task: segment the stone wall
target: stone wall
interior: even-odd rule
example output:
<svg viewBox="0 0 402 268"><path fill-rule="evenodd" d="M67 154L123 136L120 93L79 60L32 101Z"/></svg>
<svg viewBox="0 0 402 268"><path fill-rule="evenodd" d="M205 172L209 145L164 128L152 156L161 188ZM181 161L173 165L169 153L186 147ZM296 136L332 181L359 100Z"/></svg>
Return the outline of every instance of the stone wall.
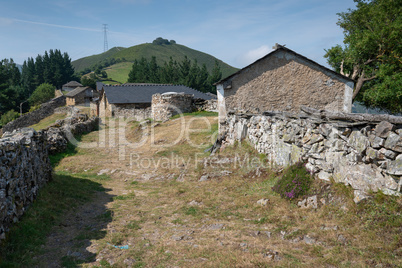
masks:
<svg viewBox="0 0 402 268"><path fill-rule="evenodd" d="M66 104L66 96L61 96L56 98L55 98L48 102L41 105L39 109L23 115L15 120L8 123L2 129L2 133L9 132L19 128L27 127L31 125L35 124L54 113L55 108L67 105Z"/></svg>
<svg viewBox="0 0 402 268"><path fill-rule="evenodd" d="M46 143L47 135L45 131L41 131L37 132L32 129L21 129L13 133L5 134L0 141L0 160L1 164L0 169L0 240L5 238L5 233L13 223L17 222L24 212L29 204L31 204L36 197L40 188L44 186L51 178L51 168Z"/></svg>
<svg viewBox="0 0 402 268"><path fill-rule="evenodd" d="M195 110L195 106L193 104L193 95L189 94L179 93L165 93L163 94L154 94L152 97L152 118L156 121L165 121L176 114L183 113L193 112Z"/></svg>
<svg viewBox="0 0 402 268"><path fill-rule="evenodd" d="M55 124L46 129L37 132L31 128L24 128L15 130L12 132L6 132L0 140L0 240L5 238L5 233L8 231L11 224L17 222L29 205L36 198L39 189L45 185L51 178L51 174L52 170L48 155L64 151L72 137L98 129L99 125L99 117L88 118L88 115L73 113L77 109L72 109L72 116L62 120L57 120Z"/></svg>
<svg viewBox="0 0 402 268"><path fill-rule="evenodd" d="M206 111L217 112L217 99L206 100L202 99L194 99L194 103L196 110L201 111Z"/></svg>
<svg viewBox="0 0 402 268"><path fill-rule="evenodd" d="M112 116L118 117L131 118L137 121L141 121L152 117L152 112L151 105L148 103L144 103L142 104L112 104Z"/></svg>
<svg viewBox="0 0 402 268"><path fill-rule="evenodd" d="M306 167L320 179L329 181L331 177L336 181L352 186L355 191L355 202L361 201L367 192L380 190L389 195L400 195L402 182L402 117L383 115L353 114L334 113L303 107L303 112L297 115L284 112L280 113L249 114L229 113L226 123L221 125L221 133L225 136L223 144L232 144L237 140L247 139L259 152L266 154L272 165L284 167L300 161L306 162Z"/></svg>

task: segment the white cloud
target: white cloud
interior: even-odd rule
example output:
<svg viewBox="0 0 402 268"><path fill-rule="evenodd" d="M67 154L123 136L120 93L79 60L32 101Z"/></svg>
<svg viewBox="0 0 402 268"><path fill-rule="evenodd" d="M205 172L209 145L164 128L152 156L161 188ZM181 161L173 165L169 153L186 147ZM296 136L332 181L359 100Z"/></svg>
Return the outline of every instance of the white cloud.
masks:
<svg viewBox="0 0 402 268"><path fill-rule="evenodd" d="M266 44L255 49L250 50L240 57L239 62L244 66L246 66L250 64L268 54L268 53L273 50L268 46Z"/></svg>

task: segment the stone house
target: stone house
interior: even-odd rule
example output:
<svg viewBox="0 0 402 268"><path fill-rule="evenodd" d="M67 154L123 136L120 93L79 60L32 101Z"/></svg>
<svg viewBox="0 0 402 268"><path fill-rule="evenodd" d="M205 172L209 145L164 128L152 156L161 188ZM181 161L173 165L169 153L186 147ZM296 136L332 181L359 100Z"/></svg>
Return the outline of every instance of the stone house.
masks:
<svg viewBox="0 0 402 268"><path fill-rule="evenodd" d="M347 77L333 71L287 48L277 44L272 52L228 77L216 83L218 99L218 107L220 122L223 122L226 118L228 110L240 110L253 112L278 111L299 112L302 105L308 106L317 109L322 109L339 112L351 112L354 81Z"/></svg>
<svg viewBox="0 0 402 268"><path fill-rule="evenodd" d="M83 87L83 85L76 81L71 81L63 85L62 86L62 91L71 91L78 87Z"/></svg>
<svg viewBox="0 0 402 268"><path fill-rule="evenodd" d="M90 87L78 87L73 90L65 94L66 100L66 105L68 106L81 104L88 105L93 98L98 97L98 92Z"/></svg>
<svg viewBox="0 0 402 268"><path fill-rule="evenodd" d="M98 110L98 115L102 117L104 116L109 117L111 116L138 117L140 121L143 118L152 118L152 111L151 107L152 103L152 95L157 94L161 94L171 92L189 94L193 95L195 99L200 99L209 100L213 98L212 96L206 94L183 85L155 84L145 84L140 84L107 85L102 85L102 87L98 104L98 109L94 103L91 107Z"/></svg>

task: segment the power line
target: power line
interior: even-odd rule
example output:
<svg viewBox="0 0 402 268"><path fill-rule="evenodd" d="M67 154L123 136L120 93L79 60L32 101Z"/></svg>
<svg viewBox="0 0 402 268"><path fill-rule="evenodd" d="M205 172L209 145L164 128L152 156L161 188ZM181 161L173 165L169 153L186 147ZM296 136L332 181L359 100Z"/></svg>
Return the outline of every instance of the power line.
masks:
<svg viewBox="0 0 402 268"><path fill-rule="evenodd" d="M107 26L108 26L107 24L103 24L104 38L104 52L108 51L108 47L107 34L107 30L108 30Z"/></svg>

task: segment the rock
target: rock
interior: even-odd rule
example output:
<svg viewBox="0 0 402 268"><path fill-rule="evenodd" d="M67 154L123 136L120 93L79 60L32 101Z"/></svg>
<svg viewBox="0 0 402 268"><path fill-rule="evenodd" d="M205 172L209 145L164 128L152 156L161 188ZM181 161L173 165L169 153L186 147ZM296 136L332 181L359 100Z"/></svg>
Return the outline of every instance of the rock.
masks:
<svg viewBox="0 0 402 268"><path fill-rule="evenodd" d="M263 257L273 261L277 261L281 260L281 257L280 257L278 252L274 250L268 249L267 252L263 253Z"/></svg>
<svg viewBox="0 0 402 268"><path fill-rule="evenodd" d="M366 137L359 131L354 131L350 134L348 144L357 151L358 154L363 154L367 148L370 144L370 143L367 137Z"/></svg>
<svg viewBox="0 0 402 268"><path fill-rule="evenodd" d="M402 154L401 154L397 156L395 160L388 163L388 166L386 170L384 171L387 173L393 175L401 176L402 174Z"/></svg>
<svg viewBox="0 0 402 268"><path fill-rule="evenodd" d="M109 173L109 169L104 169L100 170L97 174L99 176L100 176L107 173L108 171Z"/></svg>
<svg viewBox="0 0 402 268"><path fill-rule="evenodd" d="M199 182L203 182L208 180L209 176L208 175L204 175L200 177Z"/></svg>
<svg viewBox="0 0 402 268"><path fill-rule="evenodd" d="M388 150L384 148L381 148L378 152L378 159L381 160L385 160L386 158L391 159L395 159L396 155L396 153L391 150Z"/></svg>
<svg viewBox="0 0 402 268"><path fill-rule="evenodd" d="M381 147L385 145L384 144L385 140L384 139L374 135L369 135L369 139L371 146L371 147L376 149L381 148Z"/></svg>
<svg viewBox="0 0 402 268"><path fill-rule="evenodd" d="M343 244L346 244L347 241L345 237L341 234L339 234L337 238L337 240Z"/></svg>
<svg viewBox="0 0 402 268"><path fill-rule="evenodd" d="M194 200L193 200L187 204L191 205L189 206L200 206L204 203L201 202L198 202Z"/></svg>
<svg viewBox="0 0 402 268"><path fill-rule="evenodd" d="M400 153L402 153L402 138L398 135L392 132L390 132L384 144L384 147Z"/></svg>
<svg viewBox="0 0 402 268"><path fill-rule="evenodd" d="M358 190L354 190L354 199L353 199L356 204L357 204L364 200L368 198L368 195L363 191Z"/></svg>
<svg viewBox="0 0 402 268"><path fill-rule="evenodd" d="M392 131L394 129L394 125L386 121L383 121L379 123L374 130L374 131L378 137L385 138L389 135L390 131Z"/></svg>
<svg viewBox="0 0 402 268"><path fill-rule="evenodd" d="M262 206L266 206L269 201L269 199L265 198L258 200L257 203L258 204Z"/></svg>
<svg viewBox="0 0 402 268"><path fill-rule="evenodd" d="M299 202L298 201L298 206L303 209L312 208L316 209L318 207L317 202L317 195L313 195L315 196L308 197L308 198L303 200Z"/></svg>
<svg viewBox="0 0 402 268"><path fill-rule="evenodd" d="M303 238L303 241L307 244L315 244L316 242L316 240L315 239L310 237L309 235L305 235Z"/></svg>
<svg viewBox="0 0 402 268"><path fill-rule="evenodd" d="M331 174L323 170L321 170L317 175L319 179L327 181L330 181L330 179L332 176Z"/></svg>

